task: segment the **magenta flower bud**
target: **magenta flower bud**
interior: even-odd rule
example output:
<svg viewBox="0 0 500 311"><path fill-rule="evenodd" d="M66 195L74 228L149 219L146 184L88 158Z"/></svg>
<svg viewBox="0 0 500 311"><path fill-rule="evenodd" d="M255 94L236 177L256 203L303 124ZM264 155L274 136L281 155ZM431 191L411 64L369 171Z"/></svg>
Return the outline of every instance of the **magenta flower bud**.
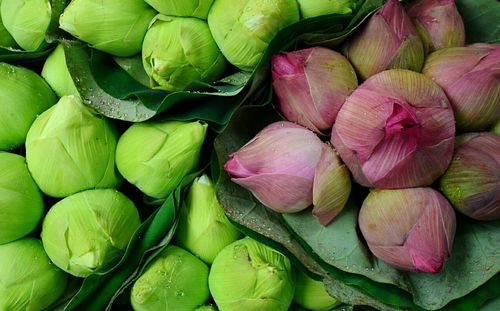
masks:
<svg viewBox="0 0 500 311"><path fill-rule="evenodd" d="M429 185L444 173L452 158L455 129L453 112L443 90L433 81L422 74L407 70L397 69L385 71L373 76L357 88L346 101L339 112L332 131L331 141L345 163L351 171L356 182L366 187L387 188L405 188Z"/></svg>
<svg viewBox="0 0 500 311"><path fill-rule="evenodd" d="M417 31L411 20L406 14L402 5L396 0L390 0L371 17L366 26L348 40L344 48L344 53L351 62L359 75L362 79L366 79L375 74L384 70L398 68L411 70L420 72L422 66L424 61L424 48Z"/></svg>
<svg viewBox="0 0 500 311"><path fill-rule="evenodd" d="M454 155L450 166L440 180L440 188L444 194L456 209L463 214L474 219L481 220L489 220L500 219L500 135L493 133L485 132L483 133L474 133L462 135L456 140L461 142L456 146Z"/></svg>
<svg viewBox="0 0 500 311"><path fill-rule="evenodd" d="M430 54L426 61L422 72L431 78L443 88L451 103L455 114L457 130L464 131L480 131L487 128L500 118L500 44L475 44L469 46L443 49Z"/></svg>
<svg viewBox="0 0 500 311"><path fill-rule="evenodd" d="M456 220L454 212L447 200L437 191L431 188L408 188L410 189L387 190L373 190L364 201L359 214L359 227L372 253L381 260L399 269L435 273L440 271L451 252L456 226Z"/></svg>
<svg viewBox="0 0 500 311"><path fill-rule="evenodd" d="M346 99L357 86L357 78L352 66L344 56L332 50L322 47L315 47L307 49L283 53L273 56L272 61L273 88L279 100L279 106L282 113L289 121L298 123L318 133L329 133L340 108Z"/></svg>
<svg viewBox="0 0 500 311"><path fill-rule="evenodd" d="M424 48L429 52L435 51L443 48L463 46L465 42L465 33L464 24L455 4L455 0L421 0L408 3L406 9L408 14L412 19L417 29L424 44Z"/></svg>
<svg viewBox="0 0 500 311"><path fill-rule="evenodd" d="M312 204L313 196L313 183L315 172L315 168L320 158L324 143L311 131L294 123L282 121L273 123L262 130L250 141L235 153L231 154L224 166L225 171L230 175L232 181L249 190L261 202L266 206L276 211L289 213L303 210Z"/></svg>

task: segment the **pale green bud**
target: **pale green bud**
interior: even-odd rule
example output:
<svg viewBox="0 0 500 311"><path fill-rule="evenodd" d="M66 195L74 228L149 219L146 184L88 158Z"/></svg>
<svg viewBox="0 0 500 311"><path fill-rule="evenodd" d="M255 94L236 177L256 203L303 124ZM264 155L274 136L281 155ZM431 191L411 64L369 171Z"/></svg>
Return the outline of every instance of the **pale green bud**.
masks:
<svg viewBox="0 0 500 311"><path fill-rule="evenodd" d="M165 198L178 186L184 177L198 169L201 149L208 125L200 122L187 122L167 121L165 122L155 122L135 123L121 136L116 149L116 164L119 171L127 181L133 184L148 196L158 199Z"/></svg>
<svg viewBox="0 0 500 311"><path fill-rule="evenodd" d="M324 286L323 282L314 280L306 274L300 271L296 275L296 287L295 291L294 300L296 303L309 310L318 311L323 311L330 310L337 306L341 304L337 299L329 295Z"/></svg>
<svg viewBox="0 0 500 311"><path fill-rule="evenodd" d="M79 39L88 43L94 48L117 56L131 56L140 52L143 39L148 27L156 12L142 0L103 0L99 1L91 0L73 0L65 9L59 20L60 28L68 32Z"/></svg>
<svg viewBox="0 0 500 311"><path fill-rule="evenodd" d="M222 0L216 0L212 6L208 15L208 22L210 29L215 41L228 61L240 69L249 71L253 70L262 57L270 42L280 30L299 20L299 10L295 0L250 0L244 1Z"/></svg>
<svg viewBox="0 0 500 311"><path fill-rule="evenodd" d="M288 310L294 296L295 282L295 275L289 259L273 249L246 237L225 247L217 256L212 264L209 276L209 285L210 291L218 307L224 311L265 311Z"/></svg>
<svg viewBox="0 0 500 311"><path fill-rule="evenodd" d="M51 263L44 250L40 241L32 238L25 238L6 244L0 245L0 282L0 310L18 311L35 310L44 310L57 300L63 293L66 287L68 276Z"/></svg>
<svg viewBox="0 0 500 311"><path fill-rule="evenodd" d="M60 43L56 48L47 58L43 67L41 74L42 76L47 82L59 97L70 95L79 96L79 93L75 85L69 72L67 67L65 55L64 48Z"/></svg>
<svg viewBox="0 0 500 311"><path fill-rule="evenodd" d="M158 15L147 32L143 43L142 56L144 68L150 79L150 87L172 91L189 90L199 88L201 83L211 83L221 76L225 68L225 59L213 39L206 22L196 18L184 17L175 17Z"/></svg>
<svg viewBox="0 0 500 311"><path fill-rule="evenodd" d="M206 174L194 180L190 188L181 210L180 215L179 224L175 237L178 244L200 258L207 263L211 264L217 255L224 247L240 238L240 233L228 220L220 204L217 199L215 186Z"/></svg>
<svg viewBox="0 0 500 311"><path fill-rule="evenodd" d="M40 115L33 123L28 133L26 141L26 157L29 169L36 183L45 194L55 197L64 197L80 191L96 188L111 188L118 187L122 180L114 165L115 152L118 135L112 123L83 104L80 98L71 95L62 97L58 103Z"/></svg>
<svg viewBox="0 0 500 311"><path fill-rule="evenodd" d="M85 277L93 273L108 271L121 259L129 242L140 223L139 214L133 202L121 193L113 189L96 189L80 192L70 196L56 203L48 212L44 220L41 236L45 250L52 261L61 269L77 277Z"/></svg>
<svg viewBox="0 0 500 311"><path fill-rule="evenodd" d="M51 22L52 12L52 7L49 0L2 0L0 10L1 16L4 26L20 47L27 51L35 51L41 49L46 45L45 40L45 35Z"/></svg>
<svg viewBox="0 0 500 311"><path fill-rule="evenodd" d="M18 48L17 44L14 39L7 30L3 24L3 23L1 15L1 10L0 13L0 47L9 48ZM1 8L1 4L2 0L0 0L0 6Z"/></svg>
<svg viewBox="0 0 500 311"><path fill-rule="evenodd" d="M329 14L353 14L357 9L360 5L362 1L356 0L297 0L302 18L307 18Z"/></svg>
<svg viewBox="0 0 500 311"><path fill-rule="evenodd" d="M0 150L8 150L16 148L24 144L28 130L35 119L37 115L41 113L56 103L57 99L55 95L45 81L38 75L30 70L5 63L0 63L0 124Z"/></svg>
<svg viewBox="0 0 500 311"><path fill-rule="evenodd" d="M183 249L176 246L170 245L158 255L155 259L148 267L142 276L134 283L131 294L131 303L135 311L155 311L159 310L170 311L190 311L194 310L199 306L205 303L209 299L208 278L209 270L207 265L190 253Z"/></svg>
<svg viewBox="0 0 500 311"><path fill-rule="evenodd" d="M35 229L42 217L44 210L44 206L43 197L28 171L24 157L14 154L4 152L0 152L0 232L0 244L11 242L28 234Z"/></svg>
<svg viewBox="0 0 500 311"><path fill-rule="evenodd" d="M145 0L145 2L152 6L157 11L164 15L177 16L190 17L194 17L202 19L206 19L210 8L214 0L167 0L169 1L161 0Z"/></svg>

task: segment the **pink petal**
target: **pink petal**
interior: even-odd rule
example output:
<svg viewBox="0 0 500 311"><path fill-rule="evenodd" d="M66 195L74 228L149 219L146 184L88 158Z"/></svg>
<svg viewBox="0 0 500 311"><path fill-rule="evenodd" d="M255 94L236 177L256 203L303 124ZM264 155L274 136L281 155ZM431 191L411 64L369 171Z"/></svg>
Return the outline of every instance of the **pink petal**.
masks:
<svg viewBox="0 0 500 311"><path fill-rule="evenodd" d="M233 178L232 181L247 189L263 204L269 208L281 213L291 213L300 211L308 207L312 204L312 188L313 180L291 175L279 174L261 174L245 178Z"/></svg>

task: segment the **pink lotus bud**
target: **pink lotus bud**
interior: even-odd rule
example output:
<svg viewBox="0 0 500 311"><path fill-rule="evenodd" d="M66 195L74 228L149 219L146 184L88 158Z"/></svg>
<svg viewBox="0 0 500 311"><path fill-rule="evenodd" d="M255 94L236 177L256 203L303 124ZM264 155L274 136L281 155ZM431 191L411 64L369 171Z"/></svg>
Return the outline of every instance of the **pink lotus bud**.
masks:
<svg viewBox="0 0 500 311"><path fill-rule="evenodd" d="M500 44L475 44L469 46L443 49L430 54L423 68L423 73L431 78L443 88L450 101L454 111L458 130L465 131L479 131L487 128L500 118Z"/></svg>
<svg viewBox="0 0 500 311"><path fill-rule="evenodd" d="M489 220L500 219L500 135L492 133L485 132L467 134L457 138L461 143L457 145L452 161L448 169L440 181L440 187L443 193L458 211L472 218L479 220Z"/></svg>
<svg viewBox="0 0 500 311"><path fill-rule="evenodd" d="M321 156L315 169L315 173L313 187L313 214L318 220L320 224L326 226L342 211L349 197L351 190L351 185L350 174L347 168L342 162L330 144L324 144Z"/></svg>
<svg viewBox="0 0 500 311"><path fill-rule="evenodd" d="M425 49L429 52L444 48L464 46L465 40L465 32L463 20L455 5L455 0L422 0L409 3L406 8L408 15L412 18L424 44Z"/></svg>
<svg viewBox="0 0 500 311"><path fill-rule="evenodd" d="M313 196L313 183L315 172L315 168L320 158L324 143L311 131L294 123L281 121L273 123L262 130L250 141L235 153L231 154L224 166L225 171L230 175L232 181L249 190L261 202L266 206L276 211L289 213L303 210L312 204Z"/></svg>
<svg viewBox="0 0 500 311"><path fill-rule="evenodd" d="M280 109L284 116L290 121L298 123L318 133L330 131L339 110L345 100L357 86L357 78L352 66L344 56L332 50L322 47L316 47L307 49L275 55L272 59L272 73L274 90L279 100Z"/></svg>
<svg viewBox="0 0 500 311"><path fill-rule="evenodd" d="M357 182L365 187L390 188L405 188L429 185L444 173L452 157L455 131L453 111L442 89L434 82L422 74L402 69L386 70L373 76L357 88L346 101L339 112L332 133L331 141Z"/></svg>
<svg viewBox="0 0 500 311"><path fill-rule="evenodd" d="M456 220L453 209L444 197L437 191L431 188L408 188L410 189L387 190L373 190L364 201L359 214L359 226L371 252L378 258L399 269L435 273L439 272L450 254L455 234Z"/></svg>
<svg viewBox="0 0 500 311"><path fill-rule="evenodd" d="M396 0L390 0L370 18L367 25L356 35L352 37L348 40L344 49L344 53L351 62L361 78L365 79L383 70L396 68L407 69L419 72L424 62L424 48L417 31L410 19L405 12L403 6Z"/></svg>

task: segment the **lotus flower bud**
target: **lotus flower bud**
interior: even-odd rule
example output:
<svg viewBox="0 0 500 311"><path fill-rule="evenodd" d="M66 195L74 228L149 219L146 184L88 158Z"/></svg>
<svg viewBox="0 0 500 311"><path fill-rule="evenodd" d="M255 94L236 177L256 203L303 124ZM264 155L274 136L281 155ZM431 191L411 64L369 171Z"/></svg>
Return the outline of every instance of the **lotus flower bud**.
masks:
<svg viewBox="0 0 500 311"><path fill-rule="evenodd" d="M118 134L112 123L83 104L79 98L71 95L62 97L58 103L40 115L33 124L28 133L26 141L26 160L33 179L45 194L55 197L64 197L84 190L96 188L114 188L120 186L122 179L115 167L115 152Z"/></svg>
<svg viewBox="0 0 500 311"><path fill-rule="evenodd" d="M288 310L293 298L295 286L295 275L289 259L273 249L246 237L225 247L217 256L212 264L209 276L209 286L211 294L220 310L229 311L265 311Z"/></svg>
<svg viewBox="0 0 500 311"><path fill-rule="evenodd" d="M45 40L45 36L51 22L52 12L51 2L48 0L26 0L22 1L16 0L2 0L0 8L0 13L4 26L20 47L27 51L35 51L41 49L46 45Z"/></svg>
<svg viewBox="0 0 500 311"><path fill-rule="evenodd" d="M487 132L468 134L461 138L462 143L456 146L454 155L451 163L447 171L442 177L440 181L440 188L444 194L455 208L455 209L469 217L479 220L487 220L500 219L500 136L496 134Z"/></svg>
<svg viewBox="0 0 500 311"><path fill-rule="evenodd" d="M278 122L270 124L261 131L250 141L236 152L230 155L229 160L225 163L224 168L234 182L250 191L264 205L278 212L291 213L302 210L310 206L313 200L313 183L315 172L315 168L320 158L324 144L314 133L300 126L290 122Z"/></svg>
<svg viewBox="0 0 500 311"><path fill-rule="evenodd" d="M70 95L79 96L79 93L73 81L68 69L65 56L64 48L61 43L54 50L47 58L43 67L41 74L50 86L59 97Z"/></svg>
<svg viewBox="0 0 500 311"><path fill-rule="evenodd" d="M18 147L24 144L29 129L37 115L41 113L56 103L57 99L55 95L45 81L37 74L30 70L5 63L0 63L0 77L2 77L0 84L0 150L10 150Z"/></svg>
<svg viewBox="0 0 500 311"><path fill-rule="evenodd" d="M309 310L331 310L342 303L336 299L329 295L324 286L323 282L314 280L306 274L300 271L297 271L296 276L296 285L294 299L293 297L294 302L305 308Z"/></svg>
<svg viewBox="0 0 500 311"><path fill-rule="evenodd" d="M455 4L455 0L421 0L408 3L406 9L408 14L412 19L420 35L426 51L430 52L444 48L463 46L465 42L465 33L464 24Z"/></svg>
<svg viewBox="0 0 500 311"><path fill-rule="evenodd" d="M200 258L206 263L211 264L217 255L224 247L240 238L240 233L229 221L225 215L221 205L217 200L215 186L206 174L194 180L190 188L181 210L179 218L179 224L175 234L176 244L184 248Z"/></svg>
<svg viewBox="0 0 500 311"><path fill-rule="evenodd" d="M142 42L148 27L156 12L142 0L72 0L61 15L59 20L60 28L68 32L79 39L88 43L94 48L117 56L131 56L141 51Z"/></svg>
<svg viewBox="0 0 500 311"><path fill-rule="evenodd" d="M0 47L7 48L18 48L17 44L14 39L10 34L3 24L2 18L1 15L1 4L2 0L0 0Z"/></svg>
<svg viewBox="0 0 500 311"><path fill-rule="evenodd" d="M464 131L477 131L486 129L500 118L500 83L498 78L500 74L500 44L476 44L472 46L443 49L430 54L426 61L422 72L431 78L443 88L451 103L455 114L457 130Z"/></svg>
<svg viewBox="0 0 500 311"><path fill-rule="evenodd" d="M243 70L252 71L261 59L269 43L280 30L293 23L299 21L299 12L297 4L295 0L277 0L273 1L263 0L236 1L230 0L216 0L213 4L208 15L208 24L215 41L226 58L230 63Z"/></svg>
<svg viewBox="0 0 500 311"><path fill-rule="evenodd" d="M4 152L0 152L0 216L0 229L0 244L7 243L18 239L28 234L35 229L42 217L44 212L44 206L43 197L28 171L25 160L22 156Z"/></svg>
<svg viewBox="0 0 500 311"><path fill-rule="evenodd" d="M339 111L332 133L331 141L352 174L357 183L367 187L388 188L405 188L429 185L444 173L452 158L455 130L453 112L446 96L440 87L424 75L407 70L397 69L382 72L370 78L354 91Z"/></svg>
<svg viewBox="0 0 500 311"><path fill-rule="evenodd" d="M349 172L347 168L342 162L330 145L324 144L321 156L315 169L315 173L313 187L313 214L318 220L321 225L326 225L332 221L343 209L349 197L351 189L351 182Z"/></svg>
<svg viewBox="0 0 500 311"><path fill-rule="evenodd" d="M209 10L215 0L171 0L167 1L163 0L144 0L148 4L161 14L165 15L174 16L189 17L193 17L206 20Z"/></svg>
<svg viewBox="0 0 500 311"><path fill-rule="evenodd" d="M155 122L135 123L121 136L116 149L116 164L119 171L127 181L133 184L148 196L159 199L166 198L180 183L185 176L197 170L200 158L201 148L206 135L207 125L201 122L180 122L168 121L166 122Z"/></svg>
<svg viewBox="0 0 500 311"><path fill-rule="evenodd" d="M302 18L307 18L324 15L331 14L353 14L358 8L362 1L356 0L334 0L336 1L328 0L297 0Z"/></svg>
<svg viewBox="0 0 500 311"><path fill-rule="evenodd" d="M150 78L150 87L172 91L189 90L199 88L204 83L211 83L220 77L224 71L226 62L224 57L214 41L206 22L197 18L183 17L174 17L158 15L147 32L143 42L142 57L144 69Z"/></svg>
<svg viewBox="0 0 500 311"><path fill-rule="evenodd" d="M155 259L148 267L142 276L134 283L131 294L131 303L135 311L148 311L163 310L167 311L188 310L193 310L207 301L210 295L208 287L208 280L209 270L206 264L187 251L177 246L170 245L158 255Z"/></svg>
<svg viewBox="0 0 500 311"><path fill-rule="evenodd" d="M333 50L321 47L316 47L303 50L283 53L273 56L272 61L273 88L279 100L280 109L284 116L290 121L298 123L318 133L330 131L339 110L345 100L357 86L357 78L353 68L346 58Z"/></svg>
<svg viewBox="0 0 500 311"><path fill-rule="evenodd" d="M41 236L44 247L51 260L61 269L77 277L85 277L93 273L104 272L113 267L121 258L129 242L140 223L139 214L133 202L121 193L113 189L96 189L80 192L65 198L52 206L44 219Z"/></svg>
<svg viewBox="0 0 500 311"><path fill-rule="evenodd" d="M25 238L0 246L0 283L0 310L45 310L59 298L65 290L68 278L66 274L51 263L44 250L40 241L32 238Z"/></svg>
<svg viewBox="0 0 500 311"><path fill-rule="evenodd" d="M424 48L417 31L410 19L406 14L402 5L396 0L388 0L384 6L380 9L369 19L368 24L346 42L344 49L344 53L353 65L360 77L364 80L375 74L388 69L397 69L395 68L407 69L419 72L424 62Z"/></svg>
<svg viewBox="0 0 500 311"><path fill-rule="evenodd" d="M399 269L435 273L440 271L450 254L455 233L456 223L454 211L446 199L438 192L431 188L411 188L407 189L387 190L373 190L364 201L359 214L359 226L371 252L380 259Z"/></svg>

